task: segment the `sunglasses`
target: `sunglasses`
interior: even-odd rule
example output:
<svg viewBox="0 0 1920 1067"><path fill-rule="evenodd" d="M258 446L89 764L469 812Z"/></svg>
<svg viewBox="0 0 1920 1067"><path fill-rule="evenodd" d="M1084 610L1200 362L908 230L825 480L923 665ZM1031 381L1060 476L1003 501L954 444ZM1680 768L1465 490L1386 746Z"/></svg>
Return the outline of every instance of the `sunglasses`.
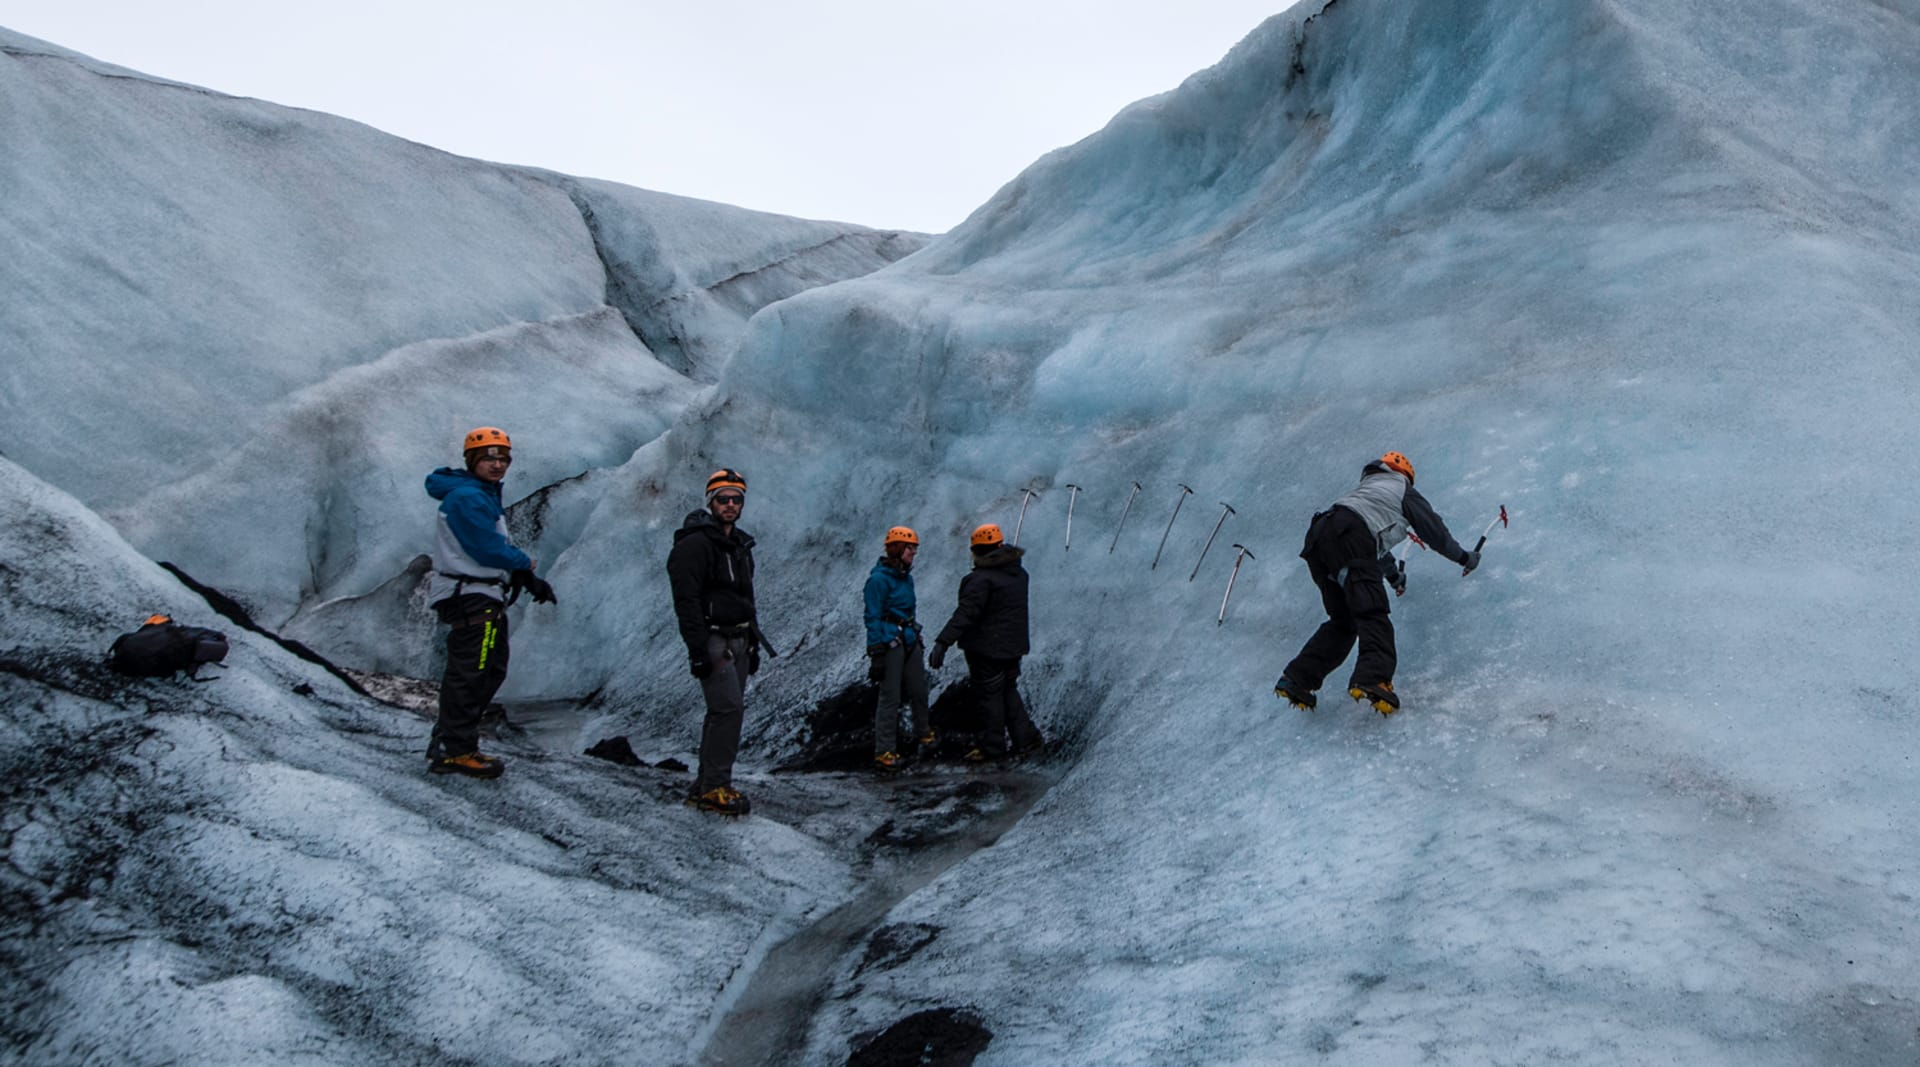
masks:
<svg viewBox="0 0 1920 1067"><path fill-rule="evenodd" d="M744 497L740 495L726 494L714 496L713 501L714 505L743 506L744 502Z"/></svg>

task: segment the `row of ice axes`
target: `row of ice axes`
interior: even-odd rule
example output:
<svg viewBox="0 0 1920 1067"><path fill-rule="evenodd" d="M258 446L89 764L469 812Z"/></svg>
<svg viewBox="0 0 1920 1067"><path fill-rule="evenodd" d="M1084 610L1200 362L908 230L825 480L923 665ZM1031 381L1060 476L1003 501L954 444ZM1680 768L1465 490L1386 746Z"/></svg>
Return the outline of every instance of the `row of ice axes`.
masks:
<svg viewBox="0 0 1920 1067"><path fill-rule="evenodd" d="M1233 547L1237 553L1215 625L1222 625L1242 561L1257 557L1243 544L1235 543ZM1155 554L1150 570L1156 569L1175 521L1185 501L1195 491L1183 483L1177 483L1181 491ZM1201 565L1229 515L1238 514L1231 505L1222 501L1222 511L1189 576L1190 583L1196 578ZM1109 548L1109 554L1113 553L1135 500L1144 487L1134 480L1132 490L1122 512ZM1064 487L1070 492L1064 551L1070 552L1073 513L1077 495L1084 488L1068 482ZM1024 496L1012 543L1017 545L1029 503L1040 496L1039 492L1029 487L1023 489ZM1502 504L1498 515L1481 535L1475 551L1484 546L1494 525L1507 525L1506 508Z"/></svg>
<svg viewBox="0 0 1920 1067"><path fill-rule="evenodd" d="M1237 553L1216 624L1222 625L1242 561L1256 556L1244 545L1236 543L1232 546ZM1181 491L1153 559L1150 570L1157 569L1173 525L1186 499L1195 492L1183 483L1177 483ZM1228 516L1238 512L1223 500L1222 511L1189 576L1189 581L1194 581L1204 560ZM1113 553L1136 498L1143 489L1142 484L1134 480L1131 492L1123 509L1109 548L1109 554ZM1083 487L1068 482L1064 487L1070 492L1064 551L1070 552L1074 505ZM1031 487L1022 489L1024 495L1012 543L1017 545L1029 502L1041 495Z"/></svg>

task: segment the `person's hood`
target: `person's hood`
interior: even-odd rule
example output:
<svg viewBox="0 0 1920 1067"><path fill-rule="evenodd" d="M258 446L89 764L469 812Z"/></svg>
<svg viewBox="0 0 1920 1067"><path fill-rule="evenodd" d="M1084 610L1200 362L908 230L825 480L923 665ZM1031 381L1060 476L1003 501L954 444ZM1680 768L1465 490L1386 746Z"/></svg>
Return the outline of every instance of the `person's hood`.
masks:
<svg viewBox="0 0 1920 1067"><path fill-rule="evenodd" d="M674 534L675 541L697 533L703 533L725 544L729 539L720 522L708 511L703 508L687 513L682 525ZM731 542L751 548L755 540L737 525L733 529Z"/></svg>
<svg viewBox="0 0 1920 1067"><path fill-rule="evenodd" d="M486 481L470 471L459 468L444 467L434 471L427 476L425 483L426 492L435 500L443 500L455 489L469 485L476 486L491 494L497 501L501 495L500 483Z"/></svg>
<svg viewBox="0 0 1920 1067"><path fill-rule="evenodd" d="M1407 479L1404 473L1387 466L1378 459L1367 464L1363 470L1363 478L1375 474L1390 473L1405 479L1411 485L1411 479Z"/></svg>
<svg viewBox="0 0 1920 1067"><path fill-rule="evenodd" d="M1017 546L1004 544L993 551L975 557L973 565L975 569L1005 567L1018 564L1024 553L1024 549Z"/></svg>

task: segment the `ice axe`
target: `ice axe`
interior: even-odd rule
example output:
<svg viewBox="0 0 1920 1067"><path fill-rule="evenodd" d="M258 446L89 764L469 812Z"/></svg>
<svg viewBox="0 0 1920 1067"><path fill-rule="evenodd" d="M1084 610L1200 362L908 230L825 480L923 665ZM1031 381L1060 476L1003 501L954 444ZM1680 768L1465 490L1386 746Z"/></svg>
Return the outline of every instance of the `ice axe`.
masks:
<svg viewBox="0 0 1920 1067"><path fill-rule="evenodd" d="M1069 482L1065 487L1070 490L1070 498L1067 519L1065 544L1062 552L1070 552L1071 542L1071 532L1074 506L1078 493L1082 488Z"/></svg>
<svg viewBox="0 0 1920 1067"><path fill-rule="evenodd" d="M1024 518L1029 502L1041 494L1030 488L1023 488L1024 495L1022 506L1016 525L1016 531L1011 543L1017 546L1019 542L1020 532L1024 522Z"/></svg>
<svg viewBox="0 0 1920 1067"><path fill-rule="evenodd" d="M1255 558L1252 552L1243 545L1235 543L1232 547L1238 551L1233 569L1226 588L1216 625L1223 624L1228 605L1243 558Z"/></svg>
<svg viewBox="0 0 1920 1067"><path fill-rule="evenodd" d="M1132 491L1125 505L1109 549L1111 555L1117 546L1117 541L1135 499L1143 487L1135 480Z"/></svg>
<svg viewBox="0 0 1920 1067"><path fill-rule="evenodd" d="M1190 574L1189 581L1193 581L1205 557L1216 537L1219 530L1223 525L1228 515L1238 513L1225 502L1221 503L1223 511L1212 532L1206 542L1193 570Z"/></svg>
<svg viewBox="0 0 1920 1067"><path fill-rule="evenodd" d="M1499 507L1498 516L1491 520L1478 539L1473 551L1477 553L1484 547L1493 528L1497 525L1503 528L1508 528L1508 516L1503 503ZM1463 576L1468 572L1463 570Z"/></svg>
<svg viewBox="0 0 1920 1067"><path fill-rule="evenodd" d="M1150 570L1157 569L1157 563L1163 551L1168 536L1186 496L1192 494L1194 490L1182 483L1178 483L1183 492L1181 496L1177 498L1176 506L1172 514L1151 566Z"/></svg>

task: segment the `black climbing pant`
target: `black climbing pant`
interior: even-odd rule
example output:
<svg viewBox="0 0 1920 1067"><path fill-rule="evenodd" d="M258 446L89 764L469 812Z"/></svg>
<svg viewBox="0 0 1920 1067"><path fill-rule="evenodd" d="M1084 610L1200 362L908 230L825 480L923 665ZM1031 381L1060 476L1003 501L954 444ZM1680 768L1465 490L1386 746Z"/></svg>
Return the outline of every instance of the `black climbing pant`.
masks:
<svg viewBox="0 0 1920 1067"><path fill-rule="evenodd" d="M1392 681L1397 664L1394 633L1375 539L1359 514L1341 506L1315 516L1300 554L1318 588L1328 617L1284 670L1285 677L1311 690L1318 690L1326 677L1346 659L1357 641L1360 649L1351 680L1354 685L1366 685Z"/></svg>

